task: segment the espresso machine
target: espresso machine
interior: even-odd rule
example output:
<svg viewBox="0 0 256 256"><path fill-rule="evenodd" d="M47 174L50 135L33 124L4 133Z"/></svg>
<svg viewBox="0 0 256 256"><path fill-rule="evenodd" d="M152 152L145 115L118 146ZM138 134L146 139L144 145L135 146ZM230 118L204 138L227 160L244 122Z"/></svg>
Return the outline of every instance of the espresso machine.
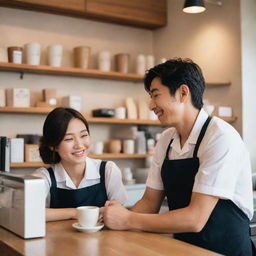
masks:
<svg viewBox="0 0 256 256"><path fill-rule="evenodd" d="M45 235L45 191L44 180L40 178L29 175L21 175L4 172L0 171L0 225L25 239L29 238L44 237Z"/></svg>

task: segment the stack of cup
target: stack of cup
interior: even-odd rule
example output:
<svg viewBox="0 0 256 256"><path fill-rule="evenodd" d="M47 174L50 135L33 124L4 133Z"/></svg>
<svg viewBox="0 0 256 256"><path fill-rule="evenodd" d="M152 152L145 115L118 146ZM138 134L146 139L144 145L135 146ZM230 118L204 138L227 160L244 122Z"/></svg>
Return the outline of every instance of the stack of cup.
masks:
<svg viewBox="0 0 256 256"><path fill-rule="evenodd" d="M78 46L73 49L74 53L74 63L75 67L81 68L83 69L87 69L89 67L89 63L90 57L91 48L87 46Z"/></svg>
<svg viewBox="0 0 256 256"><path fill-rule="evenodd" d="M24 49L25 47L25 56L26 64L33 65L38 65L40 64L41 50L41 45L38 43L35 42L31 43L25 44Z"/></svg>
<svg viewBox="0 0 256 256"><path fill-rule="evenodd" d="M123 153L126 154L134 154L135 150L135 141L131 139L126 139L128 140L124 140L123 143Z"/></svg>
<svg viewBox="0 0 256 256"><path fill-rule="evenodd" d="M124 73L128 73L129 71L129 63L130 55L126 53L119 53L121 54L117 54L115 55L116 71L119 72Z"/></svg>
<svg viewBox="0 0 256 256"><path fill-rule="evenodd" d="M139 54L137 57L136 62L136 73L142 75L146 74L145 73L146 67L146 59L144 55L143 54Z"/></svg>
<svg viewBox="0 0 256 256"><path fill-rule="evenodd" d="M63 46L61 45L57 44L55 45L49 45L47 49L48 65L49 65L53 67L60 67L62 62L63 48Z"/></svg>
<svg viewBox="0 0 256 256"><path fill-rule="evenodd" d="M148 70L155 66L155 59L153 55L147 55L146 58L146 69Z"/></svg>
<svg viewBox="0 0 256 256"><path fill-rule="evenodd" d="M109 71L111 70L111 55L109 51L101 51L100 53L99 51L98 60L98 66L99 70L108 72Z"/></svg>

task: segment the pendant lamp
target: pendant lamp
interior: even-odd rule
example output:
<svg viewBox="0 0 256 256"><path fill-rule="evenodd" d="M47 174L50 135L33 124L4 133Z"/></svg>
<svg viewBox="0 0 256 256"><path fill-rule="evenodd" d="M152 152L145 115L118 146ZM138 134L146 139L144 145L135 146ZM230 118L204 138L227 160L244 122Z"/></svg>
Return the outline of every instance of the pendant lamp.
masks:
<svg viewBox="0 0 256 256"><path fill-rule="evenodd" d="M204 1L202 0L186 0L184 4L183 11L183 12L188 13L199 13L204 12L206 8L205 9Z"/></svg>

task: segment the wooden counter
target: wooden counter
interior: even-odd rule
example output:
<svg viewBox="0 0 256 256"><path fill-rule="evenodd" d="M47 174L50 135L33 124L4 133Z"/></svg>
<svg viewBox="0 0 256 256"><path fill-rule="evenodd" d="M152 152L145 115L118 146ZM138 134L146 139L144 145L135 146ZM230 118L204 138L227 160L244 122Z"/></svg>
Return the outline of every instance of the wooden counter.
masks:
<svg viewBox="0 0 256 256"><path fill-rule="evenodd" d="M54 256L58 255L65 256L125 256L135 255L152 256L172 255L179 256L205 256L220 255L189 244L181 242L169 237L157 234L141 232L116 231L104 230L94 233L84 233L76 231L71 225L76 221L72 220L69 221L60 221L47 223L46 237L42 238L25 240L2 228L0 228L0 255L9 256L18 256L22 255L31 256Z"/></svg>

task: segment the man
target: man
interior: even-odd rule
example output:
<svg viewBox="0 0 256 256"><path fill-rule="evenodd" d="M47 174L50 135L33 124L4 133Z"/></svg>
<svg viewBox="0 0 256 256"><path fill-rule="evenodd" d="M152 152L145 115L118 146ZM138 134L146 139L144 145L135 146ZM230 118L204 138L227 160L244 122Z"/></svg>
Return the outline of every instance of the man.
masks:
<svg viewBox="0 0 256 256"><path fill-rule="evenodd" d="M172 59L149 70L145 77L145 88L151 96L150 109L154 111L161 123L171 127L163 132L156 146L156 150L146 184L146 189L142 199L137 202L130 211L114 201L108 201L102 211L105 223L109 228L119 230L139 230L163 233L174 233L174 238L226 255L252 255L252 246L249 231L249 221L253 214L253 198L252 193L251 170L249 156L239 135L231 125L216 117L210 118L202 108L203 104L202 98L205 87L205 82L201 70L198 65L189 60L177 59ZM162 201L166 195L169 207L168 212L158 214Z"/></svg>

